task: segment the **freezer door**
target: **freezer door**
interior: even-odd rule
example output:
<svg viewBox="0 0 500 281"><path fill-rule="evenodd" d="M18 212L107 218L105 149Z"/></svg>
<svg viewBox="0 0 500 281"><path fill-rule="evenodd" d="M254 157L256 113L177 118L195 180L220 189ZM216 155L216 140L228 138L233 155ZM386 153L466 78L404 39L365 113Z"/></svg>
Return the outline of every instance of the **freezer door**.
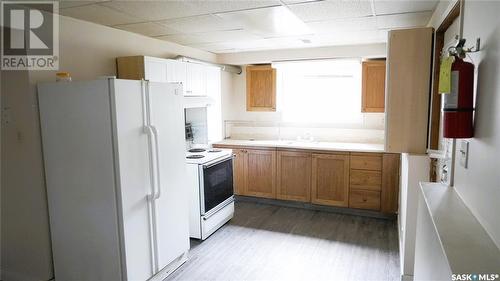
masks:
<svg viewBox="0 0 500 281"><path fill-rule="evenodd" d="M158 240L158 265L160 270L169 264L189 249L189 225L188 194L186 177L187 169L185 158L185 148L183 94L181 84L165 83L156 83L150 82L149 87L150 122L155 131L156 139L158 143L157 156L158 154L159 186L156 196Z"/></svg>
<svg viewBox="0 0 500 281"><path fill-rule="evenodd" d="M79 280L114 281L125 280L121 268L120 236L117 209L115 168L113 148L112 125L110 110L110 94L108 80L99 80L84 82L64 82L39 84L38 91L41 127L51 234L55 273L56 280Z"/></svg>
<svg viewBox="0 0 500 281"><path fill-rule="evenodd" d="M155 245L152 238L153 232L151 225L152 216L151 200L148 196L153 193L151 170L149 158L150 153L149 149L148 137L143 130L144 117L143 101L145 94L145 82L130 80L114 80L113 102L114 100L113 112L115 127L114 137L115 143L115 154L119 188L118 194L120 203L119 214L123 231L122 243L123 247L127 280L148 280L155 272L154 263Z"/></svg>

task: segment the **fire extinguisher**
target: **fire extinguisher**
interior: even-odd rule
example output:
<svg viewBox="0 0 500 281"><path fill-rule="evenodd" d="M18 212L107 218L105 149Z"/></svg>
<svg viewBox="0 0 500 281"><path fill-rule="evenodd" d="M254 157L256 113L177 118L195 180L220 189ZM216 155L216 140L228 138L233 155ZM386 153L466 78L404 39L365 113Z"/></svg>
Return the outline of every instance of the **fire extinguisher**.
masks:
<svg viewBox="0 0 500 281"><path fill-rule="evenodd" d="M443 116L443 137L448 138L469 138L473 137L473 123L474 101L473 93L474 89L474 64L462 60L465 56L465 51L459 46L461 48L456 48L455 59L451 67L451 84L450 93L444 95Z"/></svg>

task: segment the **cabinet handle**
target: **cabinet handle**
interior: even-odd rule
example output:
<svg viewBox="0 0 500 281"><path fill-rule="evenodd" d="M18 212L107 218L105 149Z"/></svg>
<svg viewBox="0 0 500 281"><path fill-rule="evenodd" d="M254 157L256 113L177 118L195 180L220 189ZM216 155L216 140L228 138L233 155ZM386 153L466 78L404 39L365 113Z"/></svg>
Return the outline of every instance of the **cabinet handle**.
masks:
<svg viewBox="0 0 500 281"><path fill-rule="evenodd" d="M367 202L367 199L365 198L363 198L363 202Z"/></svg>

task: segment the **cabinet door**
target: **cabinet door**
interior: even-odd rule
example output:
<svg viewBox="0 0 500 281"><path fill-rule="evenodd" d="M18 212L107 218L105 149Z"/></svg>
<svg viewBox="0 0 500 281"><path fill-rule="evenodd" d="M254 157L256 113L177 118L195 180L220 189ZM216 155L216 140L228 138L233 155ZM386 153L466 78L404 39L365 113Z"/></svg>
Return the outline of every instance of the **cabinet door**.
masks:
<svg viewBox="0 0 500 281"><path fill-rule="evenodd" d="M207 108L207 121L208 139L209 143L219 141L223 139L223 123L222 119L221 96L221 69L218 67L206 66L207 88L207 95L214 101L212 105Z"/></svg>
<svg viewBox="0 0 500 281"><path fill-rule="evenodd" d="M153 59L146 57L144 63L145 75L144 79L148 80L152 82L168 82L167 79L167 60L157 59Z"/></svg>
<svg viewBox="0 0 500 281"><path fill-rule="evenodd" d="M262 66L248 66L246 69L246 92L247 111L276 111L276 69L272 68L271 65L264 65Z"/></svg>
<svg viewBox="0 0 500 281"><path fill-rule="evenodd" d="M396 213L398 210L399 186L400 172L399 173L400 161L401 154L391 154L387 153L383 155L382 180L381 205L381 211L385 213Z"/></svg>
<svg viewBox="0 0 500 281"><path fill-rule="evenodd" d="M167 82L178 83L182 83L183 85L183 90L185 94L186 74L186 63L174 60L168 60L167 65Z"/></svg>
<svg viewBox="0 0 500 281"><path fill-rule="evenodd" d="M245 191L247 163L247 159L246 154L244 149L233 149L233 153L235 157L233 160L233 172L234 190L235 195L245 195Z"/></svg>
<svg viewBox="0 0 500 281"><path fill-rule="evenodd" d="M399 153L403 152L414 153L426 153L427 148L428 116L431 76L433 28L415 28L414 29L394 30L389 31L388 45L386 98L385 121L385 151Z"/></svg>
<svg viewBox="0 0 500 281"><path fill-rule="evenodd" d="M186 88L185 95L190 96L207 96L206 89L206 75L205 66L199 64L191 63L186 63Z"/></svg>
<svg viewBox="0 0 500 281"><path fill-rule="evenodd" d="M275 182L276 174L276 151L272 150L245 150L247 159L247 168L245 189L245 195L269 198L276 198L276 186Z"/></svg>
<svg viewBox="0 0 500 281"><path fill-rule="evenodd" d="M347 207L349 202L348 198L349 190L349 155L335 154L313 154L312 159L312 188L311 203Z"/></svg>
<svg viewBox="0 0 500 281"><path fill-rule="evenodd" d="M384 112L385 108L385 84L386 68L386 64L385 60L375 60L371 61L366 61L362 63L362 112Z"/></svg>
<svg viewBox="0 0 500 281"><path fill-rule="evenodd" d="M277 156L277 199L292 200L306 202L310 202L311 190L311 153L284 151L278 151Z"/></svg>

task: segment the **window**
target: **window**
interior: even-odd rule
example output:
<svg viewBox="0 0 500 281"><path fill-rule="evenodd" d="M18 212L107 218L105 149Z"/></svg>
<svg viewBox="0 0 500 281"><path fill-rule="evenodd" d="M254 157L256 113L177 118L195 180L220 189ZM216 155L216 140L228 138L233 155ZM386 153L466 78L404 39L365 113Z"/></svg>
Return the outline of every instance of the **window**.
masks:
<svg viewBox="0 0 500 281"><path fill-rule="evenodd" d="M335 60L307 61L275 63L278 77L277 88L278 109L281 113L283 122L318 124L360 124L364 120L361 111L361 61L354 59L337 59Z"/></svg>

